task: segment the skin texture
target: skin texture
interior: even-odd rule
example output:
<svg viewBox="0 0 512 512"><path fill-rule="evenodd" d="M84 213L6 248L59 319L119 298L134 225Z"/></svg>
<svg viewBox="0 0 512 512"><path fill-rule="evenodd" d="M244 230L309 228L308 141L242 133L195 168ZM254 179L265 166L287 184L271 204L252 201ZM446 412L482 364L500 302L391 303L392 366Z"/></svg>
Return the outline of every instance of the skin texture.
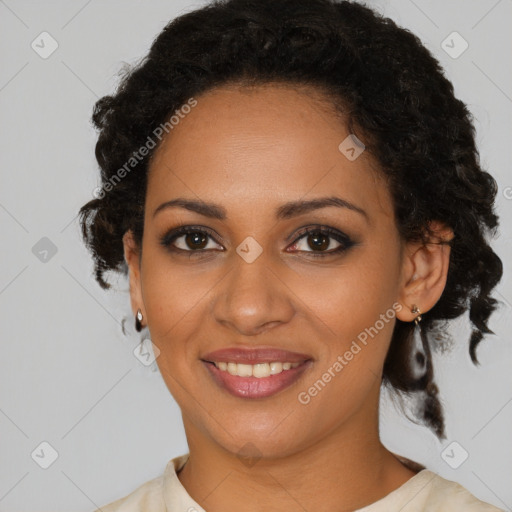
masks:
<svg viewBox="0 0 512 512"><path fill-rule="evenodd" d="M250 88L223 86L197 97L198 104L165 139L150 165L146 201L142 257L129 231L122 240L128 265L133 314L140 308L154 344L162 351L157 361L164 380L181 409L191 457L178 476L190 495L208 511L352 510L376 502L415 475L381 444L378 433L378 407L382 369L395 321L394 317L307 405L299 403L297 393L308 389L350 346L352 341L398 301L403 307L396 315L401 321L413 322L412 304L417 304L424 315L439 300L446 282L450 249L448 245L406 243L399 238L388 189L368 151L351 162L337 148L349 134L340 116L335 114L320 92L278 83ZM215 385L200 358L208 352L227 347L274 347L309 354L315 362L292 386L269 398L253 400L234 397ZM160 238L180 224L208 227L216 234L201 255L171 252L159 243ZM316 258L307 234L294 244L305 226L327 226L347 234L356 244L340 253ZM364 209L368 217L347 208L327 207L278 221L273 211L286 202L335 195ZM168 208L152 216L159 204L180 197L217 203L226 210L226 220L212 219L182 208ZM252 264L243 260L235 250L250 235L264 250ZM439 223L432 224L440 238L449 239L453 234ZM260 458L251 468L236 455L243 449L243 454ZM174 244L192 251L182 235ZM328 251L340 245L332 237Z"/></svg>

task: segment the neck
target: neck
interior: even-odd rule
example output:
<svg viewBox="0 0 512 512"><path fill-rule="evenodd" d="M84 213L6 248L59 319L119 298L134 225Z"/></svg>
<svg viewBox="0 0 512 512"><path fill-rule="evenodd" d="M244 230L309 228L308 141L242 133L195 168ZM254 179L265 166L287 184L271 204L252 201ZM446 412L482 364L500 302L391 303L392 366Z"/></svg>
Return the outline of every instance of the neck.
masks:
<svg viewBox="0 0 512 512"><path fill-rule="evenodd" d="M315 443L284 457L265 457L242 461L238 454L230 452L208 438L184 417L190 456L178 477L190 496L209 512L233 512L243 510L249 512L264 510L268 512L313 510L317 512L332 511L349 511L364 507L384 497L410 479L416 473L403 465L380 441L378 431L378 393L376 406L361 408L351 418Z"/></svg>

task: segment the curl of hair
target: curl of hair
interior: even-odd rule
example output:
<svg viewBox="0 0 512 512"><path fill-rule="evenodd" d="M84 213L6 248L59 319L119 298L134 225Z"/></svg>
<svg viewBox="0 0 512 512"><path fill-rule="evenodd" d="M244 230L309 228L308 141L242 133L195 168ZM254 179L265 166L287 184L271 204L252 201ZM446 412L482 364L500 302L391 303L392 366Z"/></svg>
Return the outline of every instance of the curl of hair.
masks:
<svg viewBox="0 0 512 512"><path fill-rule="evenodd" d="M314 86L343 114L350 132L365 142L366 150L375 157L390 186L398 229L403 239L429 241L429 222L437 219L453 229L448 277L443 295L420 323L426 361L426 374L419 379L412 370L412 345L415 324L397 320L383 370L383 382L405 395L421 391L426 397L416 419L431 428L439 438L445 437L443 415L434 381L429 343L436 344L429 336L436 331L436 323L458 317L467 311L473 327L468 350L473 364L478 364L476 349L484 334L493 334L486 324L497 303L489 294L502 277L502 262L487 243L486 236L495 235L499 223L493 207L498 186L492 176L480 167L471 114L463 102L455 98L452 84L444 75L439 63L412 33L360 3L338 0L219 0L172 20L158 35L144 59L124 73L115 94L101 98L95 105L92 120L99 133L95 151L104 186L154 134L154 130L191 98L221 85L236 84L247 86L268 83ZM107 271L126 272L121 236L131 229L138 244L142 241L147 169L157 146L102 197L90 201L79 210L82 235L94 258L96 279L103 288L110 287L103 277Z"/></svg>

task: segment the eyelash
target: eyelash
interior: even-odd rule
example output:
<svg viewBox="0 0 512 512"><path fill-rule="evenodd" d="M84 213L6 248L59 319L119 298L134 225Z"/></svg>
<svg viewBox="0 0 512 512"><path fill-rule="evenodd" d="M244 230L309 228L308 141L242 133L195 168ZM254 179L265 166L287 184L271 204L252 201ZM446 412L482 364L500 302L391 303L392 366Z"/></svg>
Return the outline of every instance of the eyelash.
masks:
<svg viewBox="0 0 512 512"><path fill-rule="evenodd" d="M310 254L314 257L326 257L339 254L348 250L355 244L348 236L341 232L332 228L323 226L310 226L300 231L292 243L292 246L308 235L317 234L325 235L339 242L341 245L335 249L328 251L298 251ZM220 243L215 240L215 236L213 232L206 228L197 226L181 226L170 231L160 238L160 244L168 250L174 253L189 253L189 257L203 254L211 249L186 250L175 247L171 244L181 236L189 234L199 234L208 236L213 239L216 244Z"/></svg>

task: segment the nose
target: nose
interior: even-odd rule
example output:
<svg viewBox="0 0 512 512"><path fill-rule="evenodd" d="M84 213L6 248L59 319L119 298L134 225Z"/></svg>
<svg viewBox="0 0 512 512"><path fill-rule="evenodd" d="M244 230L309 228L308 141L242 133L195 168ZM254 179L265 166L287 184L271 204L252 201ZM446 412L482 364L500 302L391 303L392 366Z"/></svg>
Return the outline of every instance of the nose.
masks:
<svg viewBox="0 0 512 512"><path fill-rule="evenodd" d="M250 336L262 333L269 329L288 322L292 319L295 313L295 308L293 302L293 294L287 286L277 268L273 268L263 254L252 263L248 263L234 253L234 261L229 263L233 268L219 286L213 304L213 314L217 322L245 336Z"/></svg>

